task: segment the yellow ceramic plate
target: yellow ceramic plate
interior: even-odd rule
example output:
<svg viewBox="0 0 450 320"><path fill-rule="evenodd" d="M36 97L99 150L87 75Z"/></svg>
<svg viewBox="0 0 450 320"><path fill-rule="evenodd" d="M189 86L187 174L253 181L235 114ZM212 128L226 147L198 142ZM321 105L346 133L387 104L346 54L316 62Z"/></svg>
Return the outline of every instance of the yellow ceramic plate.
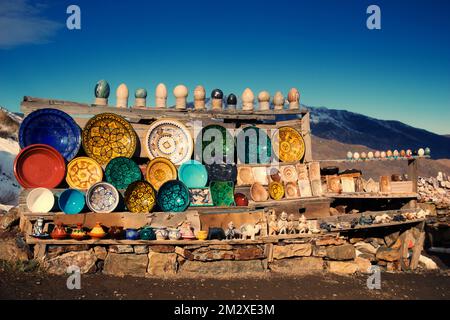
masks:
<svg viewBox="0 0 450 320"><path fill-rule="evenodd" d="M279 200L283 198L284 194L284 188L282 184L274 181L269 184L269 193L271 198L275 200Z"/></svg>
<svg viewBox="0 0 450 320"><path fill-rule="evenodd" d="M286 162L291 162L300 161L304 157L305 151L305 143L303 138L301 134L295 129L291 127L281 127L275 133L272 138L272 143L274 151L277 156L281 161Z"/></svg>
<svg viewBox="0 0 450 320"><path fill-rule="evenodd" d="M170 160L161 157L157 157L149 162L146 171L146 180L153 186L155 190L159 190L160 186L164 183L170 180L177 180L177 170L174 165Z"/></svg>
<svg viewBox="0 0 450 320"><path fill-rule="evenodd" d="M120 156L129 158L133 156L136 148L136 135L130 123L123 118L115 114L109 113L103 113L95 116L89 120L83 130L82 139L83 147L87 155L95 160L101 165L105 165L112 159Z"/></svg>
<svg viewBox="0 0 450 320"><path fill-rule="evenodd" d="M103 172L101 166L94 160L88 157L79 157L74 159L68 164L67 169L66 181L71 188L84 190L89 188L96 183L102 181L103 176Z"/></svg>

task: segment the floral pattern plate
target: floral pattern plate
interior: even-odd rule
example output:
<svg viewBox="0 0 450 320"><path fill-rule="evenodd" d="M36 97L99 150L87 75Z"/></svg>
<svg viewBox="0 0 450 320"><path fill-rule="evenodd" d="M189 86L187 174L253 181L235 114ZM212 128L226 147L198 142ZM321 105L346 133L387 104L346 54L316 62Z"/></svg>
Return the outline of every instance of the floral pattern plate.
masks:
<svg viewBox="0 0 450 320"><path fill-rule="evenodd" d="M105 171L106 181L110 183L118 189L125 189L133 182L141 180L141 171L138 165L132 160L128 158L124 157L118 157L111 160L106 167Z"/></svg>
<svg viewBox="0 0 450 320"><path fill-rule="evenodd" d="M215 206L235 206L234 195L234 183L231 181L212 181L210 184L210 190L213 202Z"/></svg>
<svg viewBox="0 0 450 320"><path fill-rule="evenodd" d="M170 180L177 180L177 169L170 160L161 157L157 157L149 162L146 171L146 180L156 189L154 190L159 190L161 186L166 182Z"/></svg>
<svg viewBox="0 0 450 320"><path fill-rule="evenodd" d="M272 137L272 141L274 153L281 161L286 162L292 162L299 161L304 158L305 150L305 143L303 138L301 134L295 129L291 127L282 127L276 131Z"/></svg>
<svg viewBox="0 0 450 320"><path fill-rule="evenodd" d="M86 203L89 209L94 212L101 213L109 213L115 210L119 203L119 194L116 188L112 184L104 182L99 182L94 185L90 188L86 194Z"/></svg>
<svg viewBox="0 0 450 320"><path fill-rule="evenodd" d="M152 123L147 133L145 146L148 155L151 160L157 157L163 157L169 159L173 164L178 165L190 159L193 152L193 140L189 131L185 125L178 121L166 119L158 120Z"/></svg>
<svg viewBox="0 0 450 320"><path fill-rule="evenodd" d="M130 123L123 118L115 114L109 113L103 113L95 116L88 121L83 131L82 140L84 149L87 155L95 160L101 165L106 165L110 160L120 156L129 158L133 156L136 148L136 135Z"/></svg>
<svg viewBox="0 0 450 320"><path fill-rule="evenodd" d="M103 172L101 166L94 160L88 157L79 157L74 159L68 164L67 169L66 181L71 188L84 190L89 189L93 185L98 182L102 181L103 176Z"/></svg>

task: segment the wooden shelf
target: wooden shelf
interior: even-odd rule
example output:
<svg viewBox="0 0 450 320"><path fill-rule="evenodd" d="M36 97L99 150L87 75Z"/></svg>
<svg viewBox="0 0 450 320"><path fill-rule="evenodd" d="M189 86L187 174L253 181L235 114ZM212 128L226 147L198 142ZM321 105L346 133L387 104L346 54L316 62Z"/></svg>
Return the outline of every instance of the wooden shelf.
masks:
<svg viewBox="0 0 450 320"><path fill-rule="evenodd" d="M417 198L419 194L415 193L340 193L342 194L334 193L326 193L325 196L329 198L342 199L386 199L409 198Z"/></svg>
<svg viewBox="0 0 450 320"><path fill-rule="evenodd" d="M359 159L358 160L350 159L328 159L316 160L314 161L322 162L326 162L347 163L361 163L380 162L399 161L403 161L407 160L409 161L423 159L428 159L432 157L428 156L423 156L421 157L417 156L413 156L411 157L407 157L389 158L385 158L383 159L379 158L367 159L363 160Z"/></svg>

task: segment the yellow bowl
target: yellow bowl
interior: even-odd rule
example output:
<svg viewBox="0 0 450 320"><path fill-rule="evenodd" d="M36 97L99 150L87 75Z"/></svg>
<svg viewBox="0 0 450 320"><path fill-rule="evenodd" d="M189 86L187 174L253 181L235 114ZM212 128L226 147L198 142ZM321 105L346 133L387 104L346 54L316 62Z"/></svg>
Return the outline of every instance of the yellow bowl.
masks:
<svg viewBox="0 0 450 320"><path fill-rule="evenodd" d="M198 231L197 234L197 239L200 240L206 240L208 236L208 231Z"/></svg>

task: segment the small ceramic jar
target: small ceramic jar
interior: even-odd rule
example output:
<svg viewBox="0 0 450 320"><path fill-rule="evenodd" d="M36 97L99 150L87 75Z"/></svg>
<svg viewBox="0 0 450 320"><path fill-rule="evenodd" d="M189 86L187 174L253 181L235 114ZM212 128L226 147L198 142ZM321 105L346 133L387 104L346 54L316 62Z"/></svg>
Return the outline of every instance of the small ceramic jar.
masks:
<svg viewBox="0 0 450 320"><path fill-rule="evenodd" d="M384 151L383 150L380 154L381 159L386 159L387 155L388 154Z"/></svg>
<svg viewBox="0 0 450 320"><path fill-rule="evenodd" d="M400 157L406 157L406 151L405 150L401 150L400 153Z"/></svg>
<svg viewBox="0 0 450 320"><path fill-rule="evenodd" d="M166 240L168 237L168 232L166 228L156 228L155 231L156 239L159 240Z"/></svg>
<svg viewBox="0 0 450 320"><path fill-rule="evenodd" d="M360 155L360 157L363 161L364 160L367 158L367 154L364 152L363 151Z"/></svg>
<svg viewBox="0 0 450 320"><path fill-rule="evenodd" d="M347 159L350 160L353 158L353 154L350 150L348 153L347 151Z"/></svg>
<svg viewBox="0 0 450 320"><path fill-rule="evenodd" d="M394 158L398 158L399 156L399 151L398 150L394 150L393 155Z"/></svg>
<svg viewBox="0 0 450 320"><path fill-rule="evenodd" d="M353 155L353 157L355 160L359 160L360 158L360 154L357 152L356 151Z"/></svg>
<svg viewBox="0 0 450 320"><path fill-rule="evenodd" d="M394 153L390 150L389 149L386 153L386 157L388 158L392 158L393 154Z"/></svg>
<svg viewBox="0 0 450 320"><path fill-rule="evenodd" d="M374 158L374 154L371 150L370 153L369 151L367 155L368 159L373 159Z"/></svg>
<svg viewBox="0 0 450 320"><path fill-rule="evenodd" d="M129 228L125 230L125 236L127 240L135 240L139 239L139 233L137 229L131 228Z"/></svg>
<svg viewBox="0 0 450 320"><path fill-rule="evenodd" d="M375 151L374 156L377 160L378 159L381 157L381 152L379 151Z"/></svg>
<svg viewBox="0 0 450 320"><path fill-rule="evenodd" d="M168 229L168 236L170 240L180 240L182 236L181 237L181 233L179 229L174 228L172 229Z"/></svg>
<svg viewBox="0 0 450 320"><path fill-rule="evenodd" d="M431 154L431 149L428 147L426 147L424 151L425 152L425 156L430 156Z"/></svg>
<svg viewBox="0 0 450 320"><path fill-rule="evenodd" d="M156 240L156 236L154 231L152 227L147 226L140 230L139 234L141 239L144 240Z"/></svg>

